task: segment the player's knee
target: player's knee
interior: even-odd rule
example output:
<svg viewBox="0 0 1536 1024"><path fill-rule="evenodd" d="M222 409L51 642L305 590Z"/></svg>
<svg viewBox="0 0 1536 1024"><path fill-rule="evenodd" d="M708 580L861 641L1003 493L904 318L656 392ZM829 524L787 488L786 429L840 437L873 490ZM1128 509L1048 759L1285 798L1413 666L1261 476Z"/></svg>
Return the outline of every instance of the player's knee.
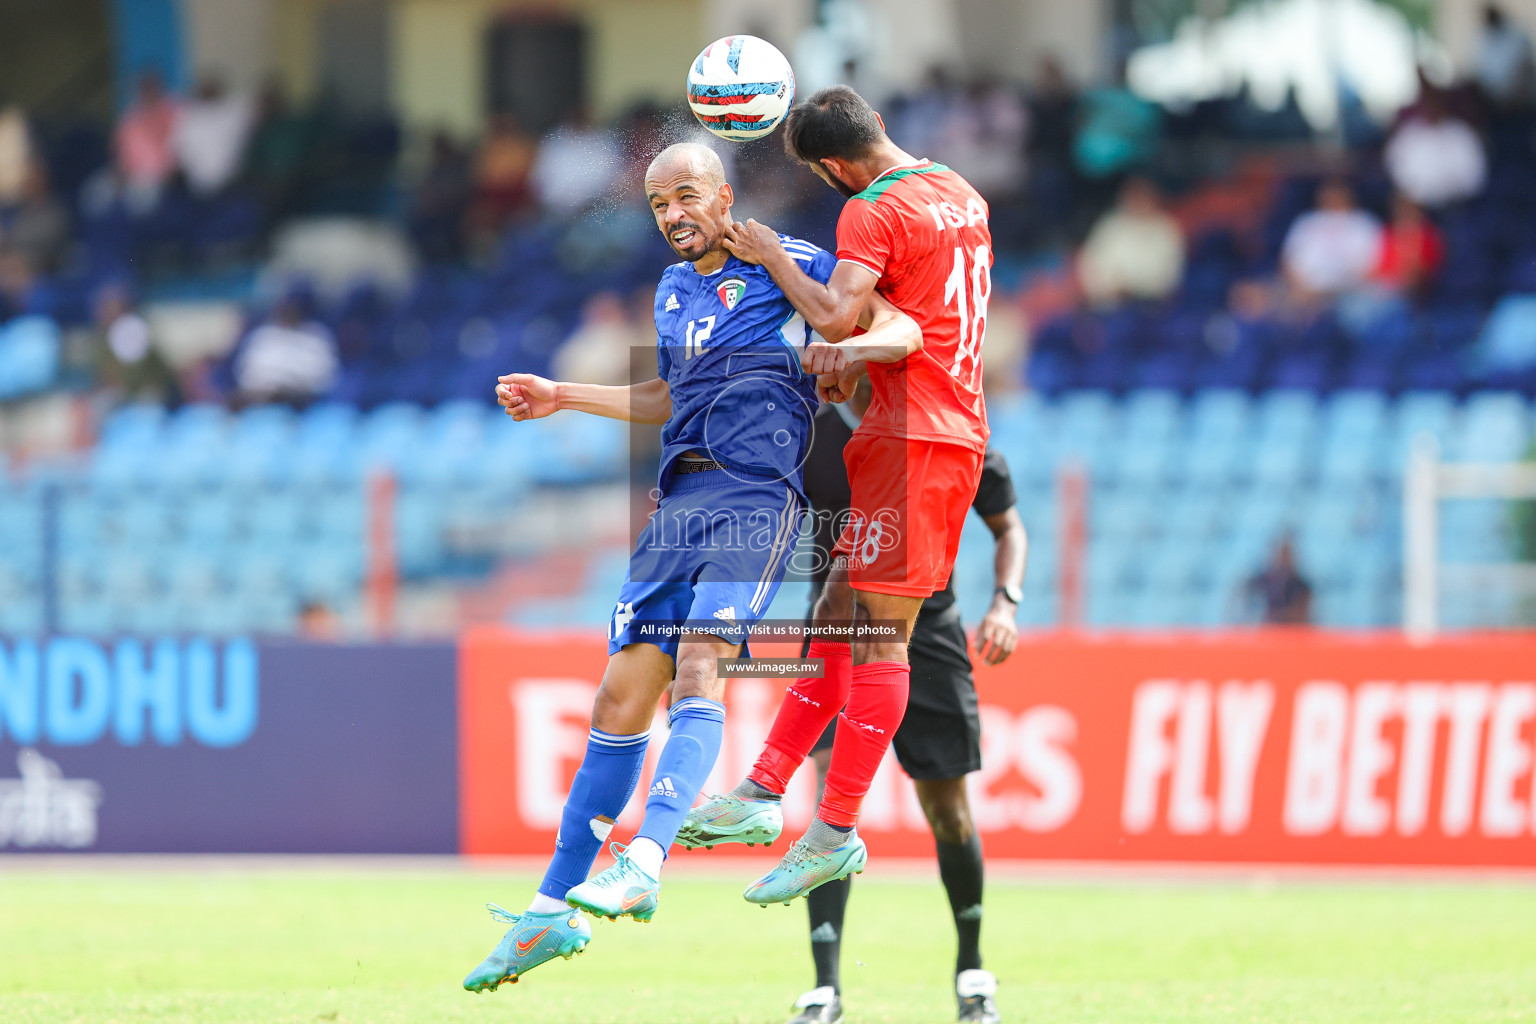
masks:
<svg viewBox="0 0 1536 1024"><path fill-rule="evenodd" d="M935 839L941 843L956 845L969 842L974 833L974 827L968 808L963 802L951 801L942 801L929 804L924 809Z"/></svg>
<svg viewBox="0 0 1536 1024"><path fill-rule="evenodd" d="M843 593L834 592L831 588L826 588L818 599L813 609L813 621L816 626L827 626L844 624L852 620L853 606L851 598L852 591L845 588Z"/></svg>
<svg viewBox="0 0 1536 1024"><path fill-rule="evenodd" d="M641 732L649 726L659 694L652 694L647 687L615 685L606 679L599 687L594 702L592 720L594 728L622 735Z"/></svg>
<svg viewBox="0 0 1536 1024"><path fill-rule="evenodd" d="M858 639L853 646L853 659L855 664L866 664L886 661L904 663L908 662L907 646L906 642L894 642L882 640Z"/></svg>
<svg viewBox="0 0 1536 1024"><path fill-rule="evenodd" d="M723 696L724 684L717 671L718 652L713 648L702 648L685 646L679 649L676 674L672 692L674 701L689 697L699 697L719 701Z"/></svg>

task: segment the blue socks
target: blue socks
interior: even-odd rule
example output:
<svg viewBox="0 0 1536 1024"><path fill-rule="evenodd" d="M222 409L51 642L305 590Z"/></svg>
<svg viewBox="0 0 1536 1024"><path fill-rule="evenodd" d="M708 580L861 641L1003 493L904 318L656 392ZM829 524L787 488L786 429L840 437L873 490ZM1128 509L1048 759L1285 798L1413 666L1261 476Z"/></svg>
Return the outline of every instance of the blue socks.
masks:
<svg viewBox="0 0 1536 1024"><path fill-rule="evenodd" d="M569 890L585 880L615 821L633 794L643 768L649 733L619 737L592 728L583 761L575 777L564 809L555 852L539 890L540 894L562 901ZM720 728L717 724L714 750L718 752ZM671 750L676 732L666 749Z"/></svg>
<svg viewBox="0 0 1536 1024"><path fill-rule="evenodd" d="M688 697L672 705L669 714L671 732L658 761L647 801L644 820L636 838L649 838L664 851L668 850L716 761L722 741L725 708L723 704L700 697Z"/></svg>
<svg viewBox="0 0 1536 1024"><path fill-rule="evenodd" d="M634 792L643 768L649 733L622 737L591 729L585 756L574 780L563 813L555 852L538 893L562 902L568 890L585 881L613 825ZM664 851L671 846L682 823L714 765L722 742L725 705L695 696L675 703L670 710L671 734L659 758L642 825L636 836L650 839Z"/></svg>

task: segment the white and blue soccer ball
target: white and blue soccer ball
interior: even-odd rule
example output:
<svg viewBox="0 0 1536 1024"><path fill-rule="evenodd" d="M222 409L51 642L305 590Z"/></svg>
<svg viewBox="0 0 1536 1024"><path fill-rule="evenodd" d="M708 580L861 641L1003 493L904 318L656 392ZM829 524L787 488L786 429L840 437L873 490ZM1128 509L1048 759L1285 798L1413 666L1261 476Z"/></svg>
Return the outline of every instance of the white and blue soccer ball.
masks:
<svg viewBox="0 0 1536 1024"><path fill-rule="evenodd" d="M746 141L762 138L771 133L783 119L794 99L795 83L793 70L787 58L772 44L752 35L733 35L719 39L704 49L690 67L687 80L687 94L690 107L704 128L724 139Z"/></svg>

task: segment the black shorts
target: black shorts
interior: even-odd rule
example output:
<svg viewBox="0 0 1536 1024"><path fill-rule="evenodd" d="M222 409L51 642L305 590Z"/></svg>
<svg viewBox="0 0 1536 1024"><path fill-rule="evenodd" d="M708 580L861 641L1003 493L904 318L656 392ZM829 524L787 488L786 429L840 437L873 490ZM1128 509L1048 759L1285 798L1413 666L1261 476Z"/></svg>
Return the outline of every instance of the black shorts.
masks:
<svg viewBox="0 0 1536 1024"><path fill-rule="evenodd" d="M955 609L933 622L917 621L909 649L911 684L906 714L892 742L900 765L912 779L938 780L962 777L981 768L981 732L977 698L964 628ZM813 749L826 750L832 746L838 719L834 718Z"/></svg>

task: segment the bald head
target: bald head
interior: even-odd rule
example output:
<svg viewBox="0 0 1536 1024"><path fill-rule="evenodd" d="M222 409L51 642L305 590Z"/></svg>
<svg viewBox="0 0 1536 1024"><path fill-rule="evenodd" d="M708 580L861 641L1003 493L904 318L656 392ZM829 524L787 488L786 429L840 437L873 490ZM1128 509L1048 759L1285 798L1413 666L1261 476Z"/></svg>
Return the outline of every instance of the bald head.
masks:
<svg viewBox="0 0 1536 1024"><path fill-rule="evenodd" d="M720 156L707 146L696 142L684 142L668 146L653 159L646 172L647 193L651 191L651 183L689 172L702 184L715 188L725 184L724 168Z"/></svg>
<svg viewBox="0 0 1536 1024"><path fill-rule="evenodd" d="M669 146L656 156L647 170L644 185L646 197L659 228L675 251L702 273L711 273L724 263L727 255L720 243L731 220L733 193L725 178L723 165L718 155L706 145L688 142Z"/></svg>

